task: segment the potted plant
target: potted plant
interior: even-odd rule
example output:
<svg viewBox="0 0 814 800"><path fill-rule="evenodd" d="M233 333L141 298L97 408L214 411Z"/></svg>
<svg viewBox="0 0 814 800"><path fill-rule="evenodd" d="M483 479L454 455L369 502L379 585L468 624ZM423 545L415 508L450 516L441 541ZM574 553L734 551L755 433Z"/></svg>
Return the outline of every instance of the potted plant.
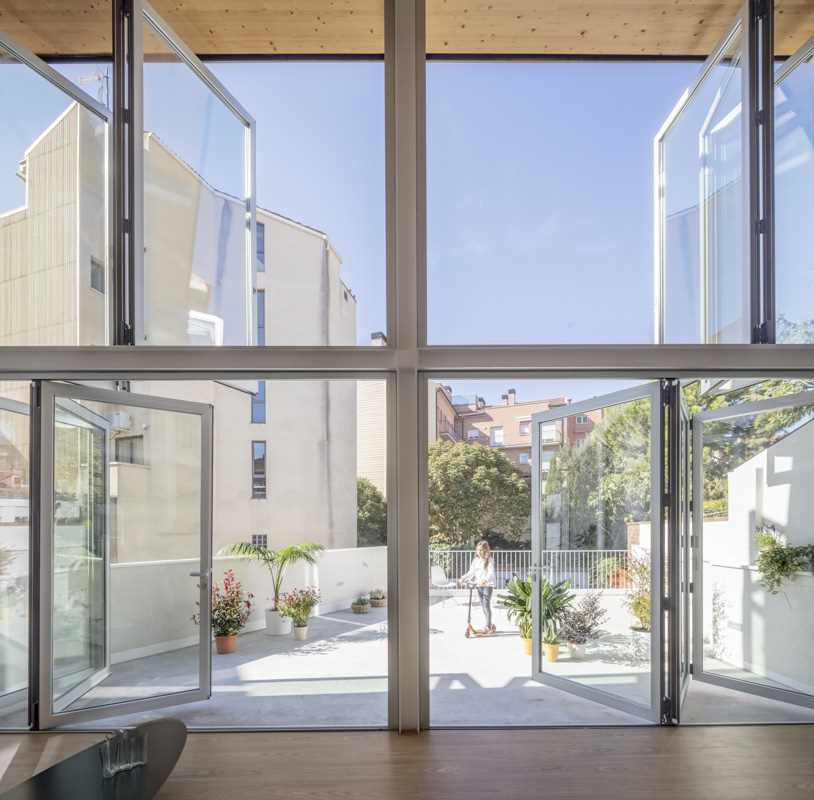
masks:
<svg viewBox="0 0 814 800"><path fill-rule="evenodd" d="M275 551L268 548L241 541L228 547L221 552L228 555L242 556L260 562L269 570L273 588L273 605L265 610L266 630L267 635L285 635L291 632L291 620L280 615L279 610L282 583L289 566L300 561L309 564L315 564L319 553L325 549L322 545L310 542L291 545Z"/></svg>
<svg viewBox="0 0 814 800"><path fill-rule="evenodd" d="M211 622L218 654L227 654L233 652L236 648L239 631L246 625L251 612L253 595L249 593L244 595L240 582L236 578L232 569L225 571L222 588L218 583L214 583L212 589ZM200 613L193 614L193 620L196 624L200 624Z"/></svg>
<svg viewBox="0 0 814 800"><path fill-rule="evenodd" d="M506 585L506 590L498 599L498 605L506 610L508 619L517 626L521 637L524 650L527 655L532 655L532 584L531 580L514 577Z"/></svg>
<svg viewBox="0 0 814 800"><path fill-rule="evenodd" d="M542 579L540 589L540 622L543 635L543 648L546 660L553 663L557 661L559 653L559 630L564 613L574 600L575 595L569 591L570 587L570 580L564 580L554 584L546 579Z"/></svg>
<svg viewBox="0 0 814 800"><path fill-rule="evenodd" d="M756 563L761 583L767 591L776 595L785 582L794 580L799 573L807 569L814 573L814 545L789 545L785 537L769 526L763 526L756 531L758 551Z"/></svg>
<svg viewBox="0 0 814 800"><path fill-rule="evenodd" d="M580 659L584 658L586 644L597 636L600 626L608 617L607 611L600 605L601 593L588 593L573 607L566 608L562 617L560 636L567 642L571 658Z"/></svg>
<svg viewBox="0 0 814 800"><path fill-rule="evenodd" d="M632 586L626 594L625 605L634 617L637 624L633 626L634 630L645 631L651 631L651 570L649 556L638 555L629 557L628 572Z"/></svg>
<svg viewBox="0 0 814 800"><path fill-rule="evenodd" d="M374 589L369 593L370 607L381 608L386 606L386 595L383 589Z"/></svg>
<svg viewBox="0 0 814 800"><path fill-rule="evenodd" d="M307 588L300 590L295 589L291 592L281 596L278 608L282 616L289 619L293 622L294 638L298 640L305 640L307 637L309 617L319 601L319 594L317 590L312 588Z"/></svg>
<svg viewBox="0 0 814 800"><path fill-rule="evenodd" d="M360 614L365 614L369 612L370 604L368 599L365 595L361 595L352 602L351 606L353 613Z"/></svg>

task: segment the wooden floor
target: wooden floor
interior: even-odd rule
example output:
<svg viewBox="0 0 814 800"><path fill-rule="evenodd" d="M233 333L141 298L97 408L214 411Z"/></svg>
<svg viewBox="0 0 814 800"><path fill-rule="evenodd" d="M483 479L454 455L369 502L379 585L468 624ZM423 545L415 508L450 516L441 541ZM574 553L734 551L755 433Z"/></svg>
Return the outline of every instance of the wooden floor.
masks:
<svg viewBox="0 0 814 800"><path fill-rule="evenodd" d="M180 763L158 797L196 800L274 798L289 800L388 800L392 798L415 800L485 800L543 798L588 798L599 800L677 799L790 800L814 797L814 726L776 726L663 729L556 729L529 731L440 731L404 737L386 733L191 733ZM0 734L0 791L99 738L94 734Z"/></svg>

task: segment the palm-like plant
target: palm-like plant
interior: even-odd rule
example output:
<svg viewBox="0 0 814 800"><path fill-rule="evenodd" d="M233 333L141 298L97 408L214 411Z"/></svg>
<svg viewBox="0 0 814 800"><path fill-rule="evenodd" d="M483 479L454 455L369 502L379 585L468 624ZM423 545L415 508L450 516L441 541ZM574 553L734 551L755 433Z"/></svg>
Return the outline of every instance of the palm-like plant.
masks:
<svg viewBox="0 0 814 800"><path fill-rule="evenodd" d="M564 613L575 599L575 595L569 591L571 584L567 579L554 584L544 578L541 582L540 593L540 621L544 644L557 644L559 629Z"/></svg>
<svg viewBox="0 0 814 800"><path fill-rule="evenodd" d="M315 564L319 553L324 550L323 545L311 542L289 545L278 550L274 550L246 542L240 542L222 549L221 554L247 557L263 564L269 571L272 580L273 590L273 611L278 609L281 592L282 583L288 567L293 564L302 561L309 564Z"/></svg>
<svg viewBox="0 0 814 800"><path fill-rule="evenodd" d="M509 620L516 625L523 639L532 639L532 581L515 577L506 584L506 592L499 596L497 604L506 610Z"/></svg>

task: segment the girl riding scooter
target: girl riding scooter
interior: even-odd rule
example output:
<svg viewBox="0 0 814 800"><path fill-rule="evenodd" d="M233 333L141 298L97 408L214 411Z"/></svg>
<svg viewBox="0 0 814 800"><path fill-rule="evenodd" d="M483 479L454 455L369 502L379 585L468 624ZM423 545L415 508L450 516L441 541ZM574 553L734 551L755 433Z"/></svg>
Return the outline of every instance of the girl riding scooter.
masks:
<svg viewBox="0 0 814 800"><path fill-rule="evenodd" d="M497 628L492 624L491 607L491 597L496 584L494 561L489 544L485 539L477 543L476 554L471 563L469 570L460 578L459 583L473 586L477 589L482 610L485 618L486 626L483 630L475 631L479 635L494 633Z"/></svg>

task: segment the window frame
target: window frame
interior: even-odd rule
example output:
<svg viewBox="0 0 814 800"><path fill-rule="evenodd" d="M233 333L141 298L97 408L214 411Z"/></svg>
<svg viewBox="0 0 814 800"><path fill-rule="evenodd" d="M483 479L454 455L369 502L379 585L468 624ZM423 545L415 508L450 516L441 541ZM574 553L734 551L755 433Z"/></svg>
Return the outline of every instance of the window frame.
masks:
<svg viewBox="0 0 814 800"><path fill-rule="evenodd" d="M0 349L0 377L4 380L222 380L383 379L387 380L388 450L388 546L390 637L389 679L390 727L400 731L416 731L429 726L428 595L429 567L425 556L428 540L425 449L429 429L427 395L430 380L593 378L646 379L693 377L797 377L814 373L814 345L608 345L428 346L426 336L426 65L424 0L384 0L385 20L386 258L387 345L383 347L189 347L13 347ZM118 271L110 273L111 292L128 257L124 208L128 199L120 177L139 150L127 152L121 143L116 146ZM127 86L122 48L127 39L125 4L117 3L118 16L114 20L116 87ZM113 112L119 138L128 108L117 101ZM116 344L130 344L117 330ZM140 82L139 73L131 71L130 81ZM247 250L254 260L255 244Z"/></svg>
<svg viewBox="0 0 814 800"><path fill-rule="evenodd" d="M263 439L251 439L251 480L250 484L251 488L251 500L264 500L268 499L268 447L267 440ZM258 458L262 458L262 487L258 480L260 473L257 468L258 457L256 453L258 446L262 446L262 455Z"/></svg>

